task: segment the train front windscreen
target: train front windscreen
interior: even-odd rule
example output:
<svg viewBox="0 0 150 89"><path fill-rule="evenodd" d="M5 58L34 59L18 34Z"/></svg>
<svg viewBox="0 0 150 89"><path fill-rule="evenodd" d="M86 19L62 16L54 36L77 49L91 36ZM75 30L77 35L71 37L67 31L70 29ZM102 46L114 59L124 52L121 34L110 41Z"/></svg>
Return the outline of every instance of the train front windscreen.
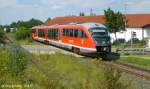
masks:
<svg viewBox="0 0 150 89"><path fill-rule="evenodd" d="M93 28L90 28L89 30L91 34L96 45L97 46L110 46L111 45L109 31L108 33L108 29L104 28L97 27Z"/></svg>

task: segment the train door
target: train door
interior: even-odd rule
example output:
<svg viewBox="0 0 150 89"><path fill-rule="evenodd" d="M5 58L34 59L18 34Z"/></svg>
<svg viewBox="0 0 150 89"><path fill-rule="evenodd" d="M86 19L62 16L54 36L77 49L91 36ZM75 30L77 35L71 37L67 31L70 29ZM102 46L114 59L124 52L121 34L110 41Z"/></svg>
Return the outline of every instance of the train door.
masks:
<svg viewBox="0 0 150 89"><path fill-rule="evenodd" d="M83 30L79 30L79 37L81 40L80 39L80 43L81 41L80 46L83 47L87 46L87 40L86 42L87 38L87 37L84 31Z"/></svg>
<svg viewBox="0 0 150 89"><path fill-rule="evenodd" d="M59 34L59 30L57 29L50 28L49 30L48 28L48 39L55 40L57 41L60 40Z"/></svg>
<svg viewBox="0 0 150 89"><path fill-rule="evenodd" d="M32 32L31 34L33 38L36 37L37 37L37 30L36 29L32 29L31 28Z"/></svg>
<svg viewBox="0 0 150 89"><path fill-rule="evenodd" d="M50 38L53 40L58 41L59 40L59 36L58 29L54 29L56 28L52 29L54 28L50 29L52 31L48 32L52 35L51 36Z"/></svg>

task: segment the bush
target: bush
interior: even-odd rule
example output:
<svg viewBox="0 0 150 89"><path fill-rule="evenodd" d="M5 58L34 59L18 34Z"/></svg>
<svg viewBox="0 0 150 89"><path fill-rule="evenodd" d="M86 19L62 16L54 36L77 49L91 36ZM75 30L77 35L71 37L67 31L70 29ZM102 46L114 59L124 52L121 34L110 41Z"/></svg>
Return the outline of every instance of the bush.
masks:
<svg viewBox="0 0 150 89"><path fill-rule="evenodd" d="M130 86L127 85L124 85L124 84L120 82L121 75L121 71L113 66L112 64L109 64L109 66L105 66L104 69L104 74L106 79L105 82L107 88L105 89L126 89Z"/></svg>
<svg viewBox="0 0 150 89"><path fill-rule="evenodd" d="M137 38L132 38L132 42L135 44L140 42L141 41ZM131 39L126 43L130 44L131 43Z"/></svg>
<svg viewBox="0 0 150 89"><path fill-rule="evenodd" d="M18 76L22 75L23 72L25 68L27 60L27 56L23 49L22 50L19 46L13 45L12 45L8 47L7 50L8 55L6 64L7 70L12 76Z"/></svg>
<svg viewBox="0 0 150 89"><path fill-rule="evenodd" d="M0 29L0 44L2 43L6 43L5 42L4 31L3 33L2 29Z"/></svg>
<svg viewBox="0 0 150 89"><path fill-rule="evenodd" d="M18 40L23 40L30 37L30 30L28 30L28 29L24 27L20 27L15 33L15 39Z"/></svg>
<svg viewBox="0 0 150 89"><path fill-rule="evenodd" d="M147 45L145 44L147 43L146 40L141 40L139 44L141 46Z"/></svg>

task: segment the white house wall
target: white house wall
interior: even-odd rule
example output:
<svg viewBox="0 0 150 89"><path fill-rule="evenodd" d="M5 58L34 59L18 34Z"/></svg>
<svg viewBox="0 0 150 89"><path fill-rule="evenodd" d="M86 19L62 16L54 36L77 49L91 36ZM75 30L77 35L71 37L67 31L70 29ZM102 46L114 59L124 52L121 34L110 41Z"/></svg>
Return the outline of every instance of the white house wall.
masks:
<svg viewBox="0 0 150 89"><path fill-rule="evenodd" d="M143 36L142 35L143 31L142 33L142 28L127 28L126 31L117 32L116 34L118 39L126 39L124 40L129 41L131 38L131 32L135 32L136 34L136 38L139 38L137 39L142 40ZM115 39L115 37L114 33L109 34L111 35L112 43ZM147 32L146 31L146 33L147 33Z"/></svg>
<svg viewBox="0 0 150 89"><path fill-rule="evenodd" d="M142 28L127 28L127 31L125 33L125 40L127 41L131 39L131 33L134 32L136 33L136 37L134 38L139 38L137 39L142 40L143 39L142 32L143 34Z"/></svg>
<svg viewBox="0 0 150 89"><path fill-rule="evenodd" d="M117 35L117 39L124 39L125 37L125 36L124 32L117 32L116 35ZM111 38L111 42L114 42L116 40L115 35L116 34L112 33L110 34Z"/></svg>
<svg viewBox="0 0 150 89"><path fill-rule="evenodd" d="M148 38L148 42L147 43L149 49L150 47L150 25L149 27L145 27L144 30L145 36L143 37Z"/></svg>
<svg viewBox="0 0 150 89"><path fill-rule="evenodd" d="M144 29L144 36L145 38L149 38L150 40L150 26L145 28Z"/></svg>

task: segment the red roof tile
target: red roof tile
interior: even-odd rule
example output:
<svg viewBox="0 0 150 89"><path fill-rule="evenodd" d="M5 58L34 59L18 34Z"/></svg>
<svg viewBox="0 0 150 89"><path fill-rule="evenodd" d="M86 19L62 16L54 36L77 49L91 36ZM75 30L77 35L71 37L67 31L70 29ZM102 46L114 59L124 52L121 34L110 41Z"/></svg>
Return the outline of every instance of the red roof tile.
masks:
<svg viewBox="0 0 150 89"><path fill-rule="evenodd" d="M102 23L103 25L104 21L104 16L102 15L98 15L100 16L71 16L61 17L57 17L53 19L48 19L45 23L45 25L62 24L65 24L75 22L93 22ZM150 14L127 14L126 17L128 21L128 27L137 27L137 28L139 27L143 27L149 24L150 24Z"/></svg>

